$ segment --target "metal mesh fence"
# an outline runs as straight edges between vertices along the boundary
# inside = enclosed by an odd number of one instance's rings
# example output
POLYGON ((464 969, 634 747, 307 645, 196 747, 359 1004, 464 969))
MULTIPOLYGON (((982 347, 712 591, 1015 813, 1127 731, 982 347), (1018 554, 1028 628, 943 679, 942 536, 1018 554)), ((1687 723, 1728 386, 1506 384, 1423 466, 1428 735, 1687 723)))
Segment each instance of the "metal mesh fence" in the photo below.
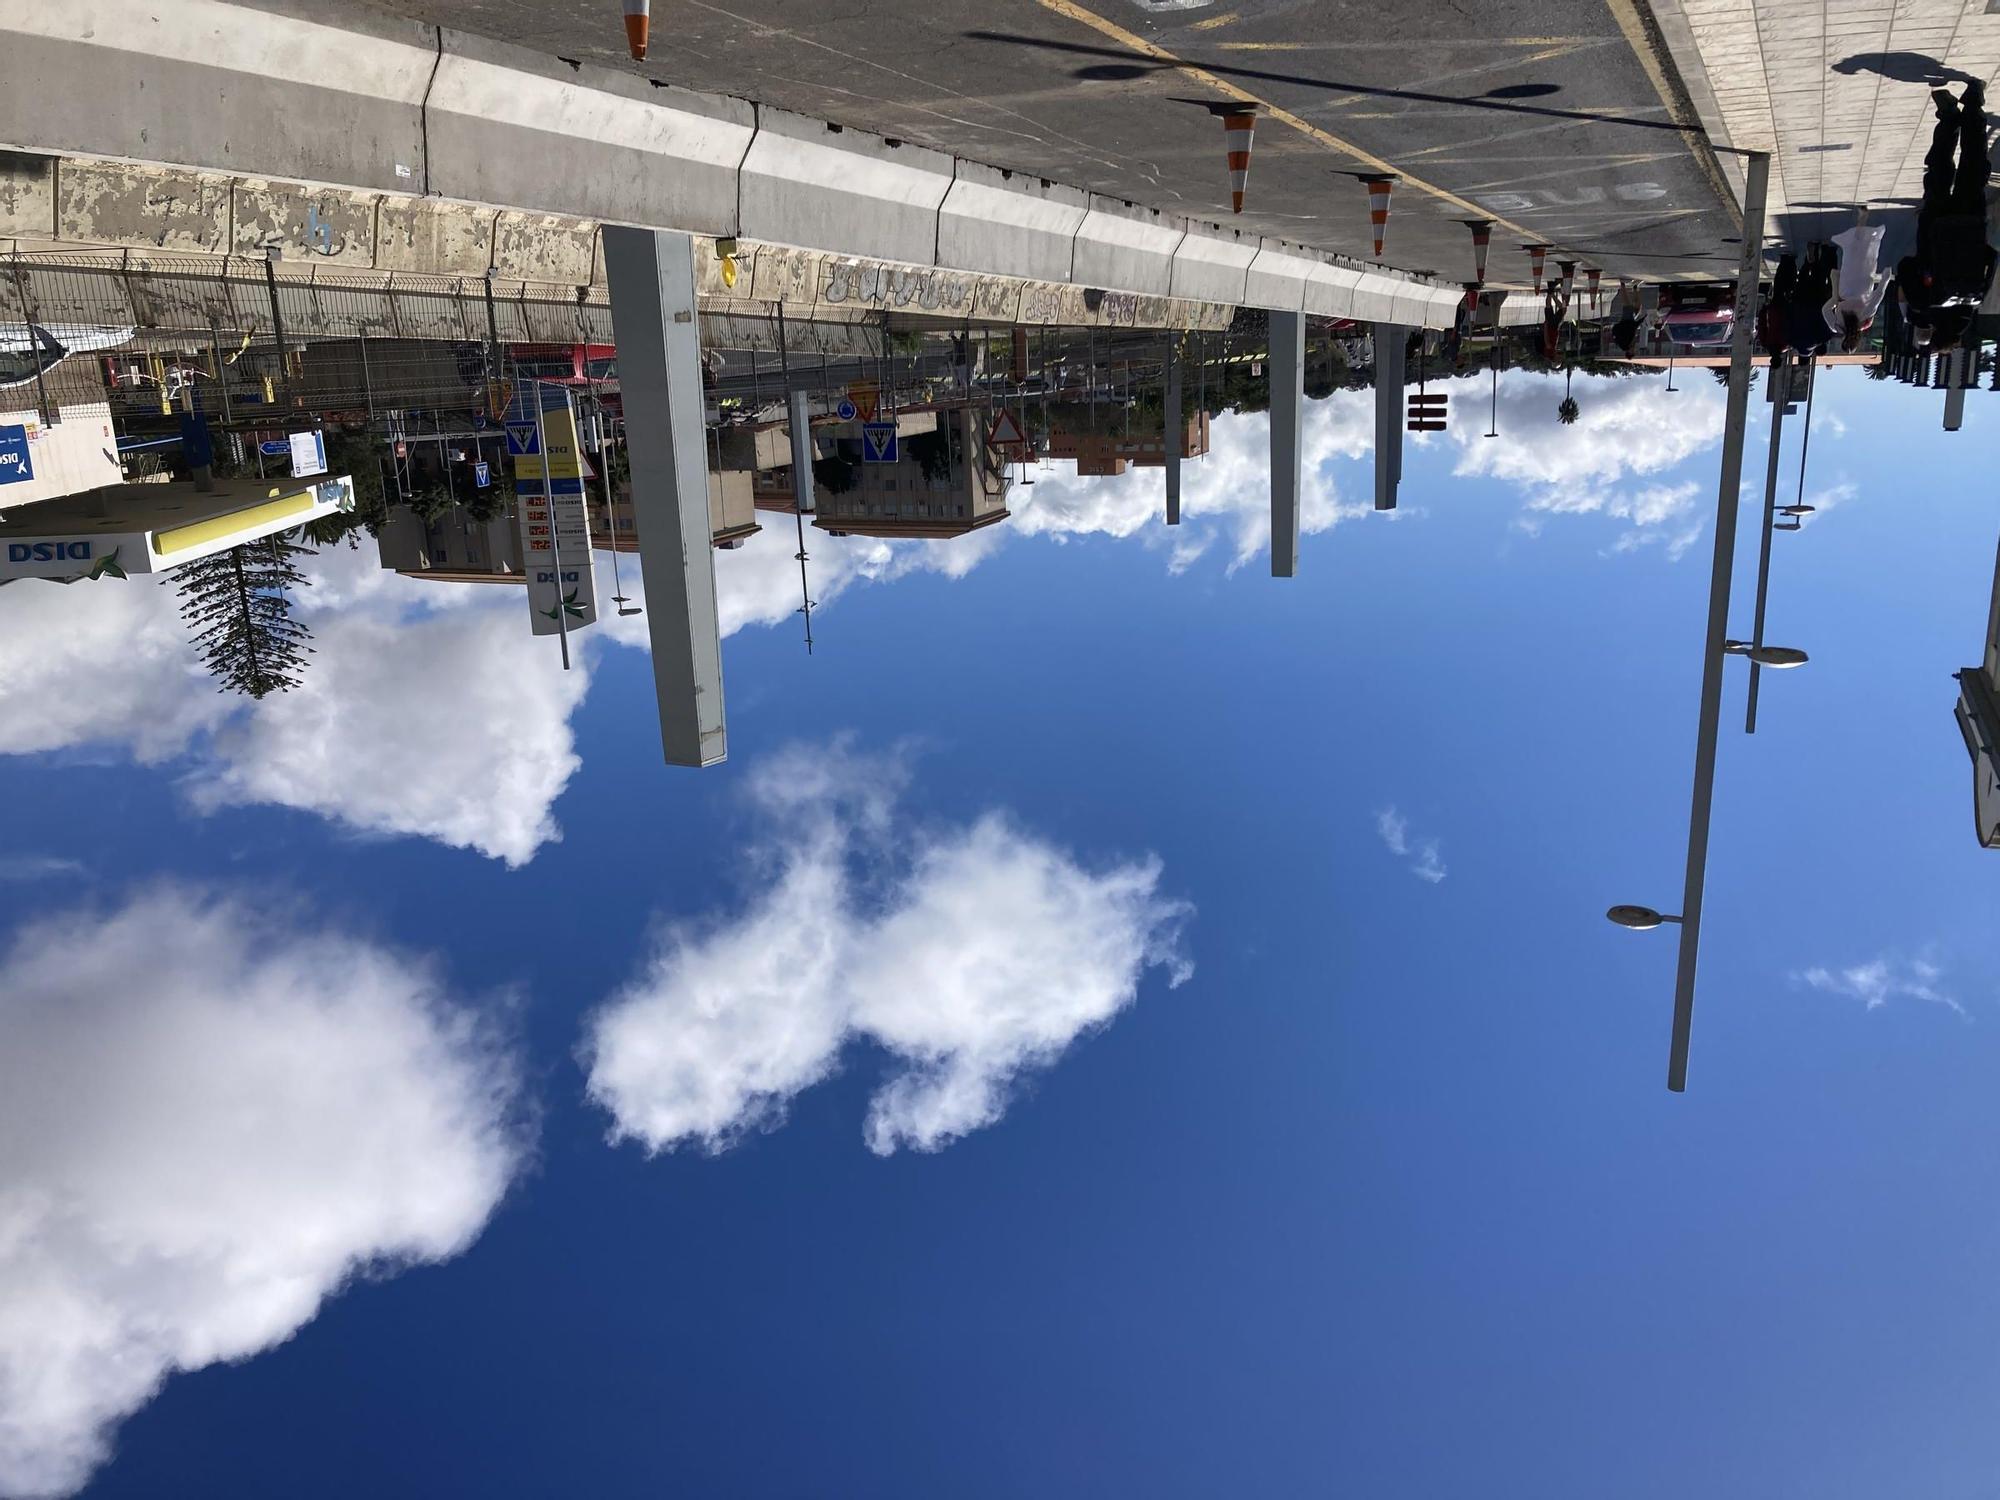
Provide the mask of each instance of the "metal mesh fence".
POLYGON ((107 252, 16 256, 0 263, 0 392, 31 392, 43 403, 108 399, 120 416, 167 415, 192 403, 224 420, 305 411, 371 418, 385 410, 478 408, 525 351, 612 342, 610 311, 604 291, 519 282, 338 270, 319 265, 230 257, 176 257, 107 252))

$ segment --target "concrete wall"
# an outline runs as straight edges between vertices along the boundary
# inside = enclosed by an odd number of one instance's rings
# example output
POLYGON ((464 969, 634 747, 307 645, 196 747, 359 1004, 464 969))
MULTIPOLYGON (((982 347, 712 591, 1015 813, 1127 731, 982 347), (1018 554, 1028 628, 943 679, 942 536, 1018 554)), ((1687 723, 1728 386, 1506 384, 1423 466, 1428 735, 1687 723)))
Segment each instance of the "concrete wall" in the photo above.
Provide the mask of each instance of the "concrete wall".
MULTIPOLYGON (((214 253, 283 253, 358 268, 601 285, 600 224, 678 229, 706 244, 726 235, 924 271, 1043 283, 1033 302, 1019 286, 974 284, 975 316, 1063 322, 1066 289, 1300 310, 1321 254, 976 164, 910 144, 733 99, 650 85, 619 70, 581 67, 453 31, 385 19, 358 30, 324 26, 301 0, 173 0, 0 0, 0 44, 11 86, 0 92, 0 149, 109 160, 49 169, 0 155, 0 233, 214 253), (88 77, 89 90, 22 87, 22 82, 88 77), (180 169, 169 176, 130 170, 139 162, 180 169)), ((1342 307, 1335 286, 1321 294, 1331 315, 1397 316, 1433 327, 1448 324, 1450 303, 1410 278, 1376 268, 1360 272, 1354 289, 1389 295, 1389 307, 1342 307)))

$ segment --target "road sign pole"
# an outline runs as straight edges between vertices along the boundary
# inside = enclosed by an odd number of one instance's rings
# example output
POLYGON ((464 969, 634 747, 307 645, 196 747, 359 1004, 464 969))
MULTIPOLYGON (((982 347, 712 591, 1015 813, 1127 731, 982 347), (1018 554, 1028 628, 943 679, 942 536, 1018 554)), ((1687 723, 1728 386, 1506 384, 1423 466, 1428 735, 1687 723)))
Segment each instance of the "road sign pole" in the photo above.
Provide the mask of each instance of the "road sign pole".
POLYGON ((538 380, 529 387, 533 395, 542 487, 549 520, 550 545, 554 561, 556 612, 563 670, 571 670, 567 639, 567 627, 562 588, 562 559, 560 547, 560 525, 556 510, 551 467, 542 409, 542 386, 538 380))

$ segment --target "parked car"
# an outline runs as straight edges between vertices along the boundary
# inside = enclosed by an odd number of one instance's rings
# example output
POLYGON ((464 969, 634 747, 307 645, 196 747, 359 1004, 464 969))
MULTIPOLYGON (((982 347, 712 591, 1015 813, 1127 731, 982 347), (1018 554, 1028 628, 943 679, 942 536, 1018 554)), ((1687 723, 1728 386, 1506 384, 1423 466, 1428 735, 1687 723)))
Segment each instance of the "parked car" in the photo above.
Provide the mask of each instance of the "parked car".
POLYGON ((1661 330, 1664 337, 1679 346, 1696 349, 1726 348, 1732 338, 1735 290, 1731 283, 1708 284, 1667 284, 1660 288, 1661 330))

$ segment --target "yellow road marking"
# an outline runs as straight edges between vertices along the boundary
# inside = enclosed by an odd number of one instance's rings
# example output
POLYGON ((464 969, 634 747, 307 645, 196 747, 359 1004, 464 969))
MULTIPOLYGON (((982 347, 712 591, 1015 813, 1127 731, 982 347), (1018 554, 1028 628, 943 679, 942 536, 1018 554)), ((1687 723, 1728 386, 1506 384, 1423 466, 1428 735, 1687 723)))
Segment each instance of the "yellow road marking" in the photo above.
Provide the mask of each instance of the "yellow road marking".
MULTIPOLYGON (((1597 37, 1542 36, 1465 39, 1453 39, 1445 44, 1454 47, 1480 47, 1491 46, 1553 48, 1540 56, 1559 56, 1566 52, 1605 40, 1597 37)), ((1385 49, 1406 50, 1408 43, 1371 43, 1345 41, 1341 42, 1225 42, 1217 44, 1221 50, 1286 52, 1295 51, 1385 49)), ((1214 21, 1200 23, 1195 29, 1202 29, 1240 18, 1235 12, 1214 21)), ((1515 59, 1514 62, 1539 60, 1539 58, 1515 59)))
POLYGON ((1230 11, 1217 16, 1194 23, 1192 29, 1198 31, 1205 31, 1219 28, 1240 19, 1240 12, 1230 11))
POLYGON ((1324 146, 1377 171, 1397 174, 1401 184, 1459 208, 1472 217, 1493 220, 1495 226, 1531 239, 1540 238, 1527 228, 1501 217, 1440 186, 1399 170, 1393 163, 1336 136, 1257 95, 1150 42, 1069 0, 1036 0, 1044 9, 1093 30, 1148 59, 1172 65, 1187 76, 1240 102, 1258 105, 1270 120, 1285 125, 1324 146))

